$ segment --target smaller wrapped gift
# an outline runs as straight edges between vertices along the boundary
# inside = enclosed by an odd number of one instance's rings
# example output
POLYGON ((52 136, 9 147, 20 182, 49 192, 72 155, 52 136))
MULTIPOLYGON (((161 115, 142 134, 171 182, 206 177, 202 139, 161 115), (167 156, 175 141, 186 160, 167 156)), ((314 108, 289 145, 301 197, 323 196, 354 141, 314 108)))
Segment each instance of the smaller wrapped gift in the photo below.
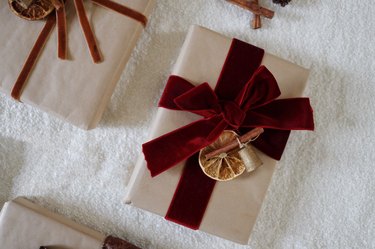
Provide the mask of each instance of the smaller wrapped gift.
POLYGON ((155 0, 55 0, 51 1, 31 0, 5 0, 0 2, 0 46, 1 65, 0 70, 0 91, 24 103, 29 104, 54 115, 74 125, 84 129, 91 129, 96 127, 108 103, 123 70, 155 4, 155 0), (19 17, 30 18, 39 13, 36 8, 42 3, 60 3, 61 7, 52 12, 44 19, 31 21, 19 17), (24 12, 23 4, 28 12, 24 12))
POLYGON ((243 244, 248 243, 251 231, 254 225, 276 165, 276 161, 280 159, 287 142, 291 130, 313 130, 314 126, 312 109, 308 98, 301 98, 308 76, 308 70, 266 52, 262 49, 236 39, 232 39, 207 29, 193 25, 188 34, 179 57, 162 95, 156 117, 151 129, 151 140, 143 145, 143 155, 139 159, 129 183, 126 201, 132 205, 160 215, 171 221, 193 229, 198 229, 243 244))
POLYGON ((0 215, 0 247, 5 249, 8 248, 14 249, 18 248, 27 249, 33 249, 44 248, 51 249, 55 248, 74 249, 139 249, 139 248, 124 240, 111 236, 106 236, 89 228, 74 222, 64 217, 37 205, 24 198, 19 197, 12 201, 5 203, 0 215))

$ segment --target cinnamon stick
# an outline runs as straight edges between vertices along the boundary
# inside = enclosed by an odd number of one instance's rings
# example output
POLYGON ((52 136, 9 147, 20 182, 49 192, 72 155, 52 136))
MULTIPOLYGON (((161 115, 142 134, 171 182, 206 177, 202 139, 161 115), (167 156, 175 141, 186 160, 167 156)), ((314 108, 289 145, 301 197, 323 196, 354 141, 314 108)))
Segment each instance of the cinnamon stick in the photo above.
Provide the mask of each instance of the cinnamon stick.
POLYGON ((233 4, 237 5, 254 13, 255 14, 266 17, 267 18, 272 19, 274 15, 274 11, 270 10, 260 6, 256 3, 252 1, 244 0, 225 0, 233 4))
MULTIPOLYGON (((238 147, 239 145, 237 141, 238 140, 235 140, 231 142, 218 149, 211 152, 205 155, 205 156, 207 160, 212 158, 222 153, 226 153, 238 147)), ((239 137, 239 139, 241 143, 245 143, 258 136, 265 131, 264 130, 263 128, 254 128, 254 129, 239 137)))
MULTIPOLYGON (((256 14, 254 14, 253 21, 252 19, 251 25, 253 29, 256 29, 261 28, 261 19, 260 15, 256 14)), ((259 4, 259 1, 258 0, 254 0, 254 3, 259 4)))
MULTIPOLYGON (((66 16, 65 7, 63 4, 60 8, 56 9, 57 30, 58 32, 58 58, 63 59, 63 60, 67 59, 67 35, 66 20, 66 16)), ((56 1, 61 2, 58 0, 53 0, 56 1)))

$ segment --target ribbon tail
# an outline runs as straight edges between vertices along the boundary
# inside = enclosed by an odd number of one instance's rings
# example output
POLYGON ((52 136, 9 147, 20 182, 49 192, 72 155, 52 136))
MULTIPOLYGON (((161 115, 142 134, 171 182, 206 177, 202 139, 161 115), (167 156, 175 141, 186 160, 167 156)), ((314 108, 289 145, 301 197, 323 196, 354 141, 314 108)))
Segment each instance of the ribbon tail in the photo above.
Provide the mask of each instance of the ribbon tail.
POLYGON ((263 106, 248 111, 243 125, 246 127, 261 127, 265 129, 261 136, 252 143, 255 147, 273 159, 280 160, 289 137, 291 130, 314 130, 313 112, 308 98, 293 98, 291 99, 284 99, 276 100, 263 106))
POLYGON ((244 121, 243 126, 250 127, 258 127, 274 129, 281 130, 314 130, 313 110, 311 106, 308 98, 293 98, 289 99, 279 99, 260 107, 251 110, 246 113, 246 117, 244 121))
POLYGON ((58 8, 56 10, 57 27, 58 33, 58 58, 62 59, 63 60, 67 59, 67 34, 66 21, 66 17, 65 4, 60 4, 62 5, 58 8))
POLYGON ((165 217, 166 219, 193 229, 198 229, 202 221, 203 217, 216 183, 216 181, 206 176, 201 169, 198 162, 199 153, 196 153, 187 160, 179 182, 165 217))
POLYGON ((83 0, 74 0, 75 6, 79 20, 81 26, 91 55, 94 62, 94 63, 98 63, 102 61, 102 60, 99 49, 97 45, 95 37, 89 23, 88 19, 86 15, 85 10, 83 3, 83 0))
POLYGON ((11 94, 12 97, 20 102, 20 97, 25 84, 39 56, 41 51, 45 44, 56 22, 55 16, 50 15, 47 20, 32 49, 19 75, 12 89, 11 94))
POLYGON ((255 141, 251 142, 252 145, 270 157, 276 160, 280 160, 287 143, 290 134, 290 130, 263 129, 265 130, 264 131, 255 141))
POLYGON ((91 1, 101 6, 112 10, 126 16, 130 17, 139 22, 144 26, 146 26, 148 21, 146 16, 145 16, 141 13, 137 11, 120 4, 117 3, 110 0, 93 0, 91 1))
POLYGON ((173 110, 180 110, 180 108, 176 105, 175 101, 175 97, 176 98, 187 92, 195 87, 195 86, 186 80, 180 77, 175 75, 171 75, 168 79, 167 83, 164 90, 159 102, 158 106, 173 110))
POLYGON ((173 166, 185 160, 201 149, 215 141, 220 135, 227 125, 221 116, 213 116, 212 118, 202 119, 180 128, 148 142, 142 145, 143 151, 147 165, 153 177, 167 170, 173 166))

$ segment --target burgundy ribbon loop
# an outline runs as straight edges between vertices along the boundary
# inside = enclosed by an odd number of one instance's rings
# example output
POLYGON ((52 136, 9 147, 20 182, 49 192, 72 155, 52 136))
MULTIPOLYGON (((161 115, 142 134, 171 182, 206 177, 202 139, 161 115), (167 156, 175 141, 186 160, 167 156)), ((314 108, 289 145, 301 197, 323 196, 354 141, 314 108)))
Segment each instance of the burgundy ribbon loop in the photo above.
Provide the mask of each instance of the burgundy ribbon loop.
POLYGON ((189 111, 196 114, 200 115, 204 117, 209 117, 220 114, 221 110, 219 102, 214 92, 207 83, 204 83, 191 89, 177 97, 173 100, 177 107, 181 110, 189 111))

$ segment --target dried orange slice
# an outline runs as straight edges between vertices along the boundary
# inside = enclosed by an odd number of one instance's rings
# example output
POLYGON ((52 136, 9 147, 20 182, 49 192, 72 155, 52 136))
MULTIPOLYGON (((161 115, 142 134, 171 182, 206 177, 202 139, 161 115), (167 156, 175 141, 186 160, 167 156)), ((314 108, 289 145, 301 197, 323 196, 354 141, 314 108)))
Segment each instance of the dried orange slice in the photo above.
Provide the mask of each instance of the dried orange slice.
POLYGON ((231 142, 239 136, 233 131, 225 130, 215 142, 201 150, 199 156, 199 163, 204 173, 209 177, 218 181, 227 181, 231 180, 240 175, 245 171, 246 167, 237 150, 229 153, 223 153, 210 159, 206 159, 206 154, 218 149, 231 142))
POLYGON ((52 0, 8 0, 9 5, 13 13, 22 18, 29 20, 39 20, 44 18, 50 14, 55 8, 52 0))

